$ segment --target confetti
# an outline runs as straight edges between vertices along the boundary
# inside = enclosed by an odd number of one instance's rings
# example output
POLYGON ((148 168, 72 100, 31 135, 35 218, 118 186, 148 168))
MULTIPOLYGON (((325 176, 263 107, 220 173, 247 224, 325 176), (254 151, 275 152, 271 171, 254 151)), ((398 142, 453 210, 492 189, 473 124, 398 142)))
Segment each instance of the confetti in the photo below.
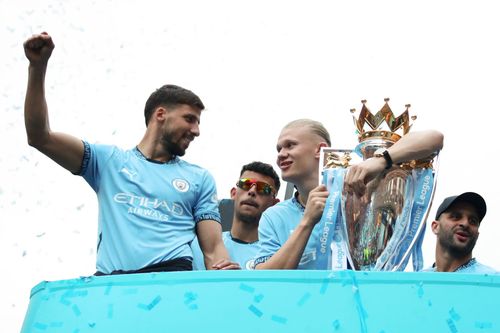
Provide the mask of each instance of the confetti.
POLYGON ((247 308, 252 312, 258 317, 262 317, 263 313, 262 311, 261 311, 253 305, 251 305, 247 308))
POLYGON ((42 323, 36 322, 34 325, 35 328, 39 330, 46 330, 48 326, 47 325, 42 323))
POLYGON ((311 294, 307 292, 307 293, 304 294, 301 298, 298 303, 298 306, 302 306, 308 301, 311 296, 311 294))
POLYGON ((481 329, 491 329, 493 326, 491 322, 475 322, 475 327, 481 329))
POLYGON ((112 304, 108 304, 107 317, 108 319, 112 319, 113 318, 114 310, 114 305, 112 304))
POLYGON ((72 310, 76 316, 80 316, 81 314, 81 312, 79 308, 75 303, 72 307, 72 310))
POLYGON ((455 321, 455 322, 460 320, 461 318, 459 314, 457 314, 455 310, 453 309, 455 308, 451 308, 449 311, 449 312, 451 319, 455 321))
POLYGON ((276 322, 281 324, 285 324, 287 323, 287 319, 286 318, 275 315, 274 314, 271 318, 271 320, 272 320, 276 322))
POLYGON ((451 333, 457 333, 458 331, 454 323, 451 319, 447 319, 447 321, 446 321, 451 333))
POLYGON ((256 290, 254 288, 248 285, 241 283, 239 287, 239 289, 246 292, 252 293, 256 290))
POLYGON ((140 308, 149 311, 153 309, 161 300, 161 296, 158 296, 154 299, 148 304, 146 305, 141 303, 137 306, 140 308))
POLYGON ((264 296, 263 294, 258 294, 260 295, 256 295, 254 298, 254 301, 257 303, 259 303, 263 300, 264 296))

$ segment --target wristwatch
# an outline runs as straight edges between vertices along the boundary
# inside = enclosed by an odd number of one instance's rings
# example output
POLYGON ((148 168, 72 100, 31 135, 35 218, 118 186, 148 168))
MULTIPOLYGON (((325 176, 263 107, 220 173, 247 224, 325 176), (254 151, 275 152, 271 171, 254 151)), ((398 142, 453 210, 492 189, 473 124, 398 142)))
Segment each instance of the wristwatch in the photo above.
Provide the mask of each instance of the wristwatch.
POLYGON ((386 166, 385 169, 389 169, 392 167, 393 163, 392 159, 387 149, 385 148, 378 148, 374 153, 374 157, 382 157, 384 158, 386 162, 386 166))

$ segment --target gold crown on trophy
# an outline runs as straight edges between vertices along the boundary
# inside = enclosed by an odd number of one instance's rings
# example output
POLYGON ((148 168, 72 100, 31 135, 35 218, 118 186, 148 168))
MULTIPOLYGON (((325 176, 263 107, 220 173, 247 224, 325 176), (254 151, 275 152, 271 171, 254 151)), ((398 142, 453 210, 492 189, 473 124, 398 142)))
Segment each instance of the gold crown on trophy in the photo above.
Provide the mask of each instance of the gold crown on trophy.
POLYGON ((388 104, 389 98, 384 98, 385 104, 375 115, 366 107, 366 100, 361 101, 363 105, 357 120, 354 114, 356 112, 355 108, 350 110, 353 115, 354 122, 357 129, 359 142, 369 139, 381 139, 395 142, 399 140, 401 136, 408 133, 411 127, 410 120, 414 120, 418 117, 414 116, 410 118, 408 109, 410 108, 410 104, 405 104, 406 110, 399 116, 395 118, 394 114, 388 104), (395 132, 402 128, 402 135, 401 135, 395 132), (371 128, 369 130, 365 130, 365 123, 371 128))

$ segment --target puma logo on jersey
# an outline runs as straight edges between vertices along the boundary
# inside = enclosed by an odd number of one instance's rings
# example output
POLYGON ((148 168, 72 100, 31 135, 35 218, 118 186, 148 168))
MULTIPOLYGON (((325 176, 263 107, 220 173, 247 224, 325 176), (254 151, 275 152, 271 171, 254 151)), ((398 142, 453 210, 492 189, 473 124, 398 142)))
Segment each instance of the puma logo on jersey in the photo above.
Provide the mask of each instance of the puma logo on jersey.
POLYGON ((133 179, 137 174, 137 172, 131 171, 124 167, 119 171, 122 173, 126 174, 129 178, 130 180, 134 180, 133 179))

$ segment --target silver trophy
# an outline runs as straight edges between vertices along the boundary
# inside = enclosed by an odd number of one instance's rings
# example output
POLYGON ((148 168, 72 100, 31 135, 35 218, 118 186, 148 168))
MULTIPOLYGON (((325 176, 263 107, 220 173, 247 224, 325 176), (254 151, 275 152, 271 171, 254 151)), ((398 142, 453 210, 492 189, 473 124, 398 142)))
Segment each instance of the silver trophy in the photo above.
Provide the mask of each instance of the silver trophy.
MULTIPOLYGON (((434 193, 436 178, 437 155, 434 154, 425 159, 393 166, 368 183, 365 195, 361 197, 349 193, 342 188, 342 195, 340 201, 340 224, 337 228, 338 232, 335 239, 341 238, 347 249, 346 258, 352 268, 358 270, 381 270, 388 271, 403 270, 412 256, 414 271, 422 268, 421 244, 425 230, 425 223, 434 193)), ((399 117, 395 117, 388 104, 389 99, 385 99, 385 104, 374 116, 362 100, 363 106, 357 118, 351 109, 358 133, 359 143, 354 150, 323 148, 320 160, 320 165, 323 181, 330 189, 334 178, 344 177, 350 165, 372 157, 393 144, 402 137, 396 133, 400 129, 405 135, 410 129, 409 104, 399 117), (365 130, 365 125, 369 126, 369 130, 365 130)))

